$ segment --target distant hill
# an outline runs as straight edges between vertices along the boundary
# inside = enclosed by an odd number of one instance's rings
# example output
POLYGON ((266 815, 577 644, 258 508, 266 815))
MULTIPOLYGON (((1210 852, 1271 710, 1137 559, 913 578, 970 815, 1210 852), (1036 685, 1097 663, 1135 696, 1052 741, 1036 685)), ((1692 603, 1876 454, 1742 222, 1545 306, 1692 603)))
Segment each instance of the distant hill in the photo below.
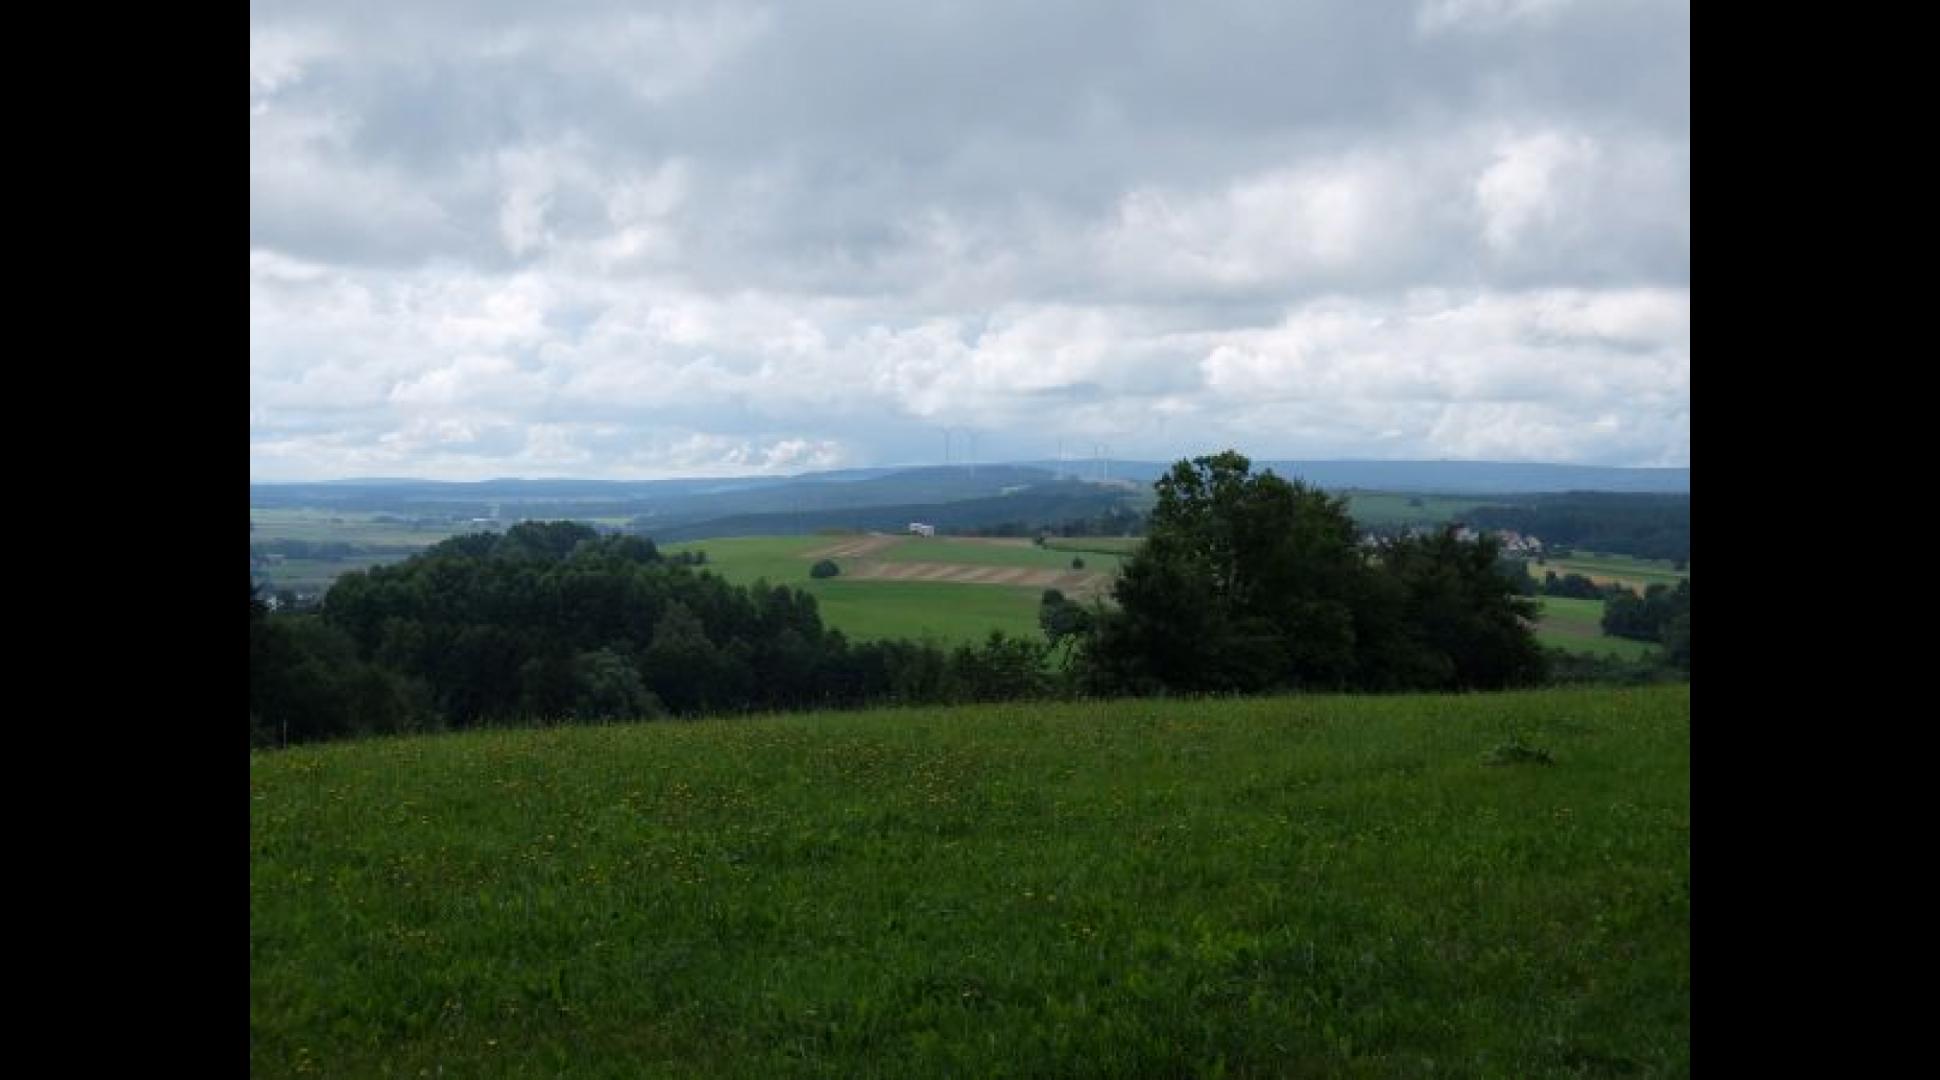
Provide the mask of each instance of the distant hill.
MULTIPOLYGON (((1166 462, 1113 460, 850 469, 800 475, 619 481, 564 479, 498 479, 470 483, 377 479, 250 485, 250 506, 260 509, 307 508, 466 519, 498 513, 505 518, 626 518, 664 532, 707 521, 763 515, 818 515, 824 512, 934 505, 1012 495, 1067 477, 1095 482, 1103 479, 1141 493, 1170 466, 1166 462)), ((1257 461, 1259 466, 1333 490, 1490 495, 1577 492, 1689 494, 1690 469, 1639 469, 1531 463, 1434 461, 1257 461)))
POLYGON ((1027 466, 983 465, 975 467, 931 467, 845 470, 792 477, 689 478, 642 481, 608 481, 557 479, 502 479, 479 482, 391 481, 352 481, 250 485, 250 506, 258 508, 311 508, 464 518, 490 515, 495 506, 505 518, 642 518, 659 527, 736 515, 827 510, 991 497, 1053 480, 1052 472, 1027 466))
POLYGON ((637 520, 634 529, 661 542, 668 542, 738 536, 796 535, 837 528, 901 533, 910 522, 922 522, 946 531, 1021 523, 1029 527, 1047 526, 1081 518, 1096 518, 1124 504, 1125 492, 1092 484, 1067 482, 1037 484, 1011 494, 939 502, 905 503, 730 515, 696 521, 656 523, 651 519, 637 520))

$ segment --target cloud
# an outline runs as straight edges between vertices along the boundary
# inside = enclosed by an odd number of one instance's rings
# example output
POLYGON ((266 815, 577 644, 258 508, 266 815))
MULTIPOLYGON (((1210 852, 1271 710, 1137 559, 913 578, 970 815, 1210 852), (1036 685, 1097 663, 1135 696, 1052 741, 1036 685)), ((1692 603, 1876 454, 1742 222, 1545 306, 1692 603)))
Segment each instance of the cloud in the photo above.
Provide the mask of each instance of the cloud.
POLYGON ((1434 34, 1452 31, 1488 31, 1499 30, 1521 24, 1540 24, 1567 8, 1573 0, 1425 0, 1418 9, 1416 26, 1424 34, 1434 34))
POLYGON ((685 470, 779 471, 940 458, 942 427, 980 431, 980 456, 1050 456, 1060 438, 1155 457, 1236 444, 1255 456, 1504 457, 1627 464, 1689 461, 1689 33, 1683 4, 1578 0, 1436 0, 1416 6, 1223 4, 1203 13, 1161 3, 629 4, 583 1, 553 5, 349 2, 302 14, 254 4, 251 31, 251 475, 664 475, 685 470))

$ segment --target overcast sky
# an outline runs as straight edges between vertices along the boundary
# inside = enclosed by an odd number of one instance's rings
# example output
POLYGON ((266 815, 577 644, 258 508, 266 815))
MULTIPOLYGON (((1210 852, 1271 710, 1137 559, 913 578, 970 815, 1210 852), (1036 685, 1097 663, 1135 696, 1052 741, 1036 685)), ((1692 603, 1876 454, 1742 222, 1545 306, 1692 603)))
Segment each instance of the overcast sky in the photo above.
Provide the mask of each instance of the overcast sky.
POLYGON ((1011 460, 1094 453, 1158 460, 1233 446, 1257 458, 1449 458, 1688 466, 1690 454, 1689 5, 1635 0, 921 2, 633 3, 485 0, 251 3, 250 437, 252 478, 736 475, 942 460, 949 428, 958 459, 1011 460))

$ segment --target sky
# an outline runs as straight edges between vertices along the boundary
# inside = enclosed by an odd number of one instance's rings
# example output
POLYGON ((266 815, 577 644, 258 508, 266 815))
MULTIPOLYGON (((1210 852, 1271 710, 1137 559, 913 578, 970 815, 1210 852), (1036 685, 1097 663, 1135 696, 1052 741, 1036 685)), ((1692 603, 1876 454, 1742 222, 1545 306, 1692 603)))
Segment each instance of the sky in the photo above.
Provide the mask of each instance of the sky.
POLYGON ((1688 4, 1638 0, 1221 0, 1010 0, 663 4, 590 0, 339 0, 250 5, 250 432, 252 481, 563 476, 618 479, 798 472, 855 466, 1109 456, 1160 461, 1233 447, 1257 459, 1459 459, 1683 467, 1690 464, 1690 92, 1688 4))

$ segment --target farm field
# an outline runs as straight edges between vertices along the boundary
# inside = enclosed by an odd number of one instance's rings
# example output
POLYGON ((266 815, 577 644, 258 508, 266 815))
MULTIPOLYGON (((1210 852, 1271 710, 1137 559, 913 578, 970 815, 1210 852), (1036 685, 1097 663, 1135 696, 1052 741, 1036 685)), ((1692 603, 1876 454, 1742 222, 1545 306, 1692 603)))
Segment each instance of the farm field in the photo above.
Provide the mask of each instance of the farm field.
POLYGON ((1675 686, 1631 690, 1012 705, 463 734, 325 745, 251 755, 251 1075, 638 1077, 1689 1075, 1689 688, 1675 686), (1553 754, 1553 764, 1491 764, 1485 757, 1514 737, 1553 754))
POLYGON ((1073 558, 1082 558, 1088 570, 1115 573, 1121 561, 1118 555, 1092 551, 1063 551, 1037 547, 1028 540, 1012 539, 938 537, 934 538, 914 538, 894 544, 880 551, 875 557, 887 561, 914 561, 959 564, 1037 568, 1059 570, 1070 569, 1073 558))
POLYGON ((251 542, 260 542, 283 539, 316 542, 343 542, 372 547, 415 549, 427 547, 453 535, 474 531, 474 527, 460 523, 413 525, 402 522, 377 521, 379 514, 339 511, 250 508, 251 542))
POLYGON ((1544 646, 1566 649, 1573 652, 1612 655, 1626 660, 1639 658, 1657 647, 1649 643, 1604 634, 1600 626, 1605 604, 1602 600, 1561 597, 1536 597, 1542 611, 1536 630, 1537 640, 1544 646))
POLYGON ((981 643, 995 629, 1010 635, 1042 639, 1037 613, 1043 590, 1006 587, 978 587, 964 584, 892 581, 845 581, 840 578, 811 583, 825 624, 856 640, 904 639, 937 641, 946 645, 981 643))
MULTIPOLYGON (((982 642, 993 629, 1020 636, 1038 636, 1037 608, 1045 587, 1059 587, 1072 596, 1090 595, 1109 581, 1109 572, 1097 568, 1088 554, 1086 572, 1069 571, 1070 553, 1043 552, 1026 542, 1020 545, 957 538, 907 539, 902 536, 848 535, 714 539, 665 545, 665 551, 701 550, 709 559, 703 568, 737 584, 750 584, 759 578, 801 589, 815 596, 825 624, 859 641, 889 638, 933 639, 948 645, 982 642), (843 571, 839 577, 819 580, 808 577, 815 560, 830 557, 843 571)), ((1116 557, 1098 554, 1096 560, 1116 566, 1116 557)))
POLYGON ((665 553, 704 551, 709 561, 699 569, 715 573, 734 584, 747 585, 764 578, 772 584, 806 588, 821 583, 810 579, 808 573, 814 562, 807 554, 840 543, 845 538, 834 536, 787 536, 712 539, 657 545, 665 553))
POLYGON ((1540 580, 1545 571, 1553 570, 1559 577, 1571 573, 1581 574, 1599 584, 1623 584, 1640 592, 1652 584, 1662 584, 1671 587, 1690 576, 1688 570, 1678 571, 1668 560, 1646 560, 1624 555, 1577 552, 1565 557, 1549 557, 1543 565, 1530 564, 1530 572, 1540 580))
POLYGON ((340 559, 288 558, 258 565, 253 573, 272 590, 322 591, 346 572, 397 562, 450 536, 473 530, 471 526, 453 523, 416 525, 405 522, 375 520, 384 514, 350 511, 250 508, 251 545, 283 540, 317 543, 344 542, 360 547, 359 553, 340 559))
POLYGON ((325 589, 340 576, 350 571, 367 569, 373 566, 401 561, 409 556, 405 551, 391 554, 352 556, 341 559, 286 559, 261 565, 255 571, 255 576, 273 591, 285 589, 304 591, 325 589))
POLYGON ((1045 540, 1045 547, 1053 550, 1086 553, 1094 552, 1128 557, 1144 542, 1142 537, 1050 537, 1045 540))

